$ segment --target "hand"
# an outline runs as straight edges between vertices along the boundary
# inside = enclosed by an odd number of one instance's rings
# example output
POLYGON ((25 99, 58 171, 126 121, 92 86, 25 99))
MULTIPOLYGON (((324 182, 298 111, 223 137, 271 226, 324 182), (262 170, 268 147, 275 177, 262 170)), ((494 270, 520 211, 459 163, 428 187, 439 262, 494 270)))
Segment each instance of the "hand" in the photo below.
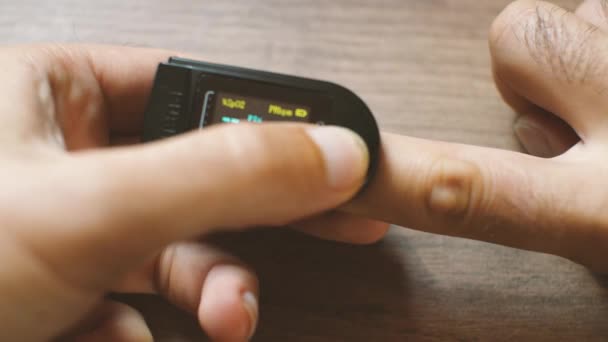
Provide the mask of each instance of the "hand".
POLYGON ((608 271, 608 51, 608 5, 602 0, 587 0, 573 14, 550 3, 538 1, 516 1, 497 18, 490 31, 490 45, 496 82, 506 102, 521 114, 515 125, 515 131, 523 144, 533 156, 507 151, 422 140, 387 134, 383 136, 384 152, 377 176, 365 194, 348 205, 346 211, 429 232, 475 239, 565 257, 602 272, 608 271))
POLYGON ((256 329, 258 284, 254 274, 236 258, 196 240, 216 230, 234 231, 260 225, 281 225, 292 222, 301 229, 315 225, 317 236, 354 243, 368 243, 382 237, 388 226, 338 213, 319 215, 347 201, 360 188, 367 165, 367 151, 359 138, 346 130, 293 125, 221 126, 145 145, 124 145, 137 140, 142 122, 142 114, 157 63, 169 57, 169 52, 106 47, 58 46, 0 48, 0 123, 0 189, 0 258, 4 261, 0 278, 0 340, 37 341, 69 336, 81 340, 123 341, 152 339, 142 317, 132 308, 103 298, 109 292, 160 293, 182 308, 197 315, 201 325, 214 340, 244 341, 256 329))

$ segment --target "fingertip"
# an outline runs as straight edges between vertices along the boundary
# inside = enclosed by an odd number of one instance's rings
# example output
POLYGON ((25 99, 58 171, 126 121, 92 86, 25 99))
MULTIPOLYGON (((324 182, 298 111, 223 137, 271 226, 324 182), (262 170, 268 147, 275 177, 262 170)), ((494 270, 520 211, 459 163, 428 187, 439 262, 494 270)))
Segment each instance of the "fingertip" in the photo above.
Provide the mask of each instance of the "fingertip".
POLYGON ((347 129, 339 127, 327 126, 329 127, 316 127, 307 131, 309 135, 320 151, 324 161, 327 175, 327 179, 329 186, 335 189, 351 189, 355 187, 359 187, 363 181, 369 164, 369 153, 366 145, 361 138, 355 133, 347 129))
POLYGON ((354 242, 361 245, 369 245, 377 243, 382 240, 390 229, 390 224, 385 222, 373 220, 366 220, 367 228, 365 234, 361 234, 356 236, 358 239, 354 242))
POLYGON ((240 267, 233 265, 221 265, 213 268, 209 273, 206 279, 202 290, 201 301, 198 312, 199 322, 208 335, 215 341, 246 341, 250 339, 256 330, 258 318, 258 302, 257 298, 258 290, 257 280, 254 275, 240 267))

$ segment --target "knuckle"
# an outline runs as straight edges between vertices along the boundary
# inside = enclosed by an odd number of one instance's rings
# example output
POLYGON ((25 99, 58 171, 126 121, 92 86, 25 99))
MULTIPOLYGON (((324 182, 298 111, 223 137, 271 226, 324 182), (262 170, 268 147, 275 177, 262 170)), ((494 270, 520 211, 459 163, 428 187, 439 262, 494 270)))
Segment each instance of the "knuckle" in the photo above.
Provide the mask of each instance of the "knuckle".
POLYGON ((510 37, 514 37, 514 31, 522 25, 518 24, 534 15, 537 3, 536 1, 522 0, 511 2, 504 10, 503 10, 493 22, 490 28, 489 37, 491 48, 497 48, 501 47, 506 43, 504 39, 510 37))
POLYGON ((480 215, 483 211, 487 201, 486 188, 487 190, 486 182, 481 169, 477 165, 472 162, 455 159, 444 158, 440 158, 433 163, 430 170, 424 191, 426 195, 426 201, 431 217, 437 217, 441 219, 446 219, 464 227, 470 225, 472 219, 480 215))
POLYGON ((596 28, 573 24, 574 21, 568 21, 567 17, 573 14, 558 7, 548 9, 537 5, 535 16, 527 23, 529 28, 524 31, 524 41, 530 55, 537 64, 547 66, 554 75, 569 83, 582 83, 589 77, 589 73, 593 70, 597 70, 598 62, 592 57, 597 55, 594 50, 594 44, 588 43, 596 31, 596 28))
POLYGON ((598 28, 577 19, 574 14, 558 6, 541 2, 523 0, 515 2, 506 8, 494 22, 490 34, 490 45, 498 65, 504 64, 509 65, 509 59, 502 63, 504 58, 510 58, 508 53, 503 54, 499 52, 521 49, 539 66, 548 70, 555 78, 567 83, 584 83, 595 74, 603 72, 604 68, 599 57, 598 45, 591 42, 596 37, 598 28))
POLYGON ((83 50, 63 44, 53 44, 49 43, 19 50, 21 62, 34 72, 47 76, 51 75, 55 78, 54 80, 59 86, 68 81, 67 78, 72 75, 72 70, 77 65, 83 54, 83 50))
POLYGON ((49 141, 58 144, 61 148, 65 148, 70 139, 69 133, 72 128, 80 129, 83 127, 87 128, 98 124, 104 120, 102 113, 104 97, 88 55, 86 49, 82 47, 62 44, 43 44, 25 48, 13 49, 16 70, 20 73, 20 79, 29 86, 28 94, 31 94, 28 104, 32 116, 38 124, 31 127, 36 135, 44 135, 49 141), (68 132, 64 138, 62 132, 68 132))

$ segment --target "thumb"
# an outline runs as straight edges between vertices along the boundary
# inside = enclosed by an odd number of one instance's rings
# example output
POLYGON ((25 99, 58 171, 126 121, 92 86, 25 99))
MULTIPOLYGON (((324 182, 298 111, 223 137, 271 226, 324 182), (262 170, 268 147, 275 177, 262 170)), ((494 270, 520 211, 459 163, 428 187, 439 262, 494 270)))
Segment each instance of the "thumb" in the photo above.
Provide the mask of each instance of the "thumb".
POLYGON ((39 185, 31 206, 43 209, 46 214, 27 218, 30 229, 27 238, 29 243, 52 264, 58 265, 73 278, 81 280, 84 271, 95 284, 108 282, 108 273, 118 275, 170 243, 223 229, 237 229, 254 226, 279 225, 339 206, 355 194, 362 185, 367 170, 368 156, 364 143, 353 133, 342 128, 276 124, 258 125, 224 125, 144 145, 76 154, 66 162, 58 163, 46 170, 45 181, 39 185))
POLYGON ((518 248, 560 255, 594 268, 608 270, 601 256, 608 244, 608 216, 605 212, 606 188, 591 181, 604 179, 599 168, 581 167, 581 154, 567 154, 557 159, 544 159, 507 151, 436 142, 385 134, 383 138, 383 151, 375 178, 364 193, 346 206, 345 210, 402 226, 439 234, 480 240, 518 248))

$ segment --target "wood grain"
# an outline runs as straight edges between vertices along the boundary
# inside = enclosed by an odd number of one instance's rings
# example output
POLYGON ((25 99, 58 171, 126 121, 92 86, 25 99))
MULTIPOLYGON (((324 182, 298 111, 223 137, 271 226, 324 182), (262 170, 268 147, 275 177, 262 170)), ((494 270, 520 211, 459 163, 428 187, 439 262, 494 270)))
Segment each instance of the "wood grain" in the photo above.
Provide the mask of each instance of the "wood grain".
MULTIPOLYGON (((274 0, 197 1, 67 1, 1 0, 0 5, 0 43, 47 41, 95 42, 168 48, 195 53, 210 61, 233 64, 332 80, 347 86, 359 93, 376 113, 383 130, 421 137, 511 149, 519 149, 510 128, 514 115, 501 101, 492 82, 487 44, 487 29, 508 0, 377 0, 292 1, 274 0)), ((608 294, 605 281, 594 277, 582 268, 555 257, 514 250, 482 243, 430 235, 394 227, 388 237, 377 246, 355 247, 317 241, 291 232, 259 232, 222 238, 219 242, 251 263, 259 273, 262 287, 262 314, 256 341, 404 341, 608 340, 608 294)), ((155 298, 129 296, 128 300, 143 310, 159 341, 192 341, 204 339, 193 319, 155 298)), ((576 1, 559 1, 572 9, 576 1)))

